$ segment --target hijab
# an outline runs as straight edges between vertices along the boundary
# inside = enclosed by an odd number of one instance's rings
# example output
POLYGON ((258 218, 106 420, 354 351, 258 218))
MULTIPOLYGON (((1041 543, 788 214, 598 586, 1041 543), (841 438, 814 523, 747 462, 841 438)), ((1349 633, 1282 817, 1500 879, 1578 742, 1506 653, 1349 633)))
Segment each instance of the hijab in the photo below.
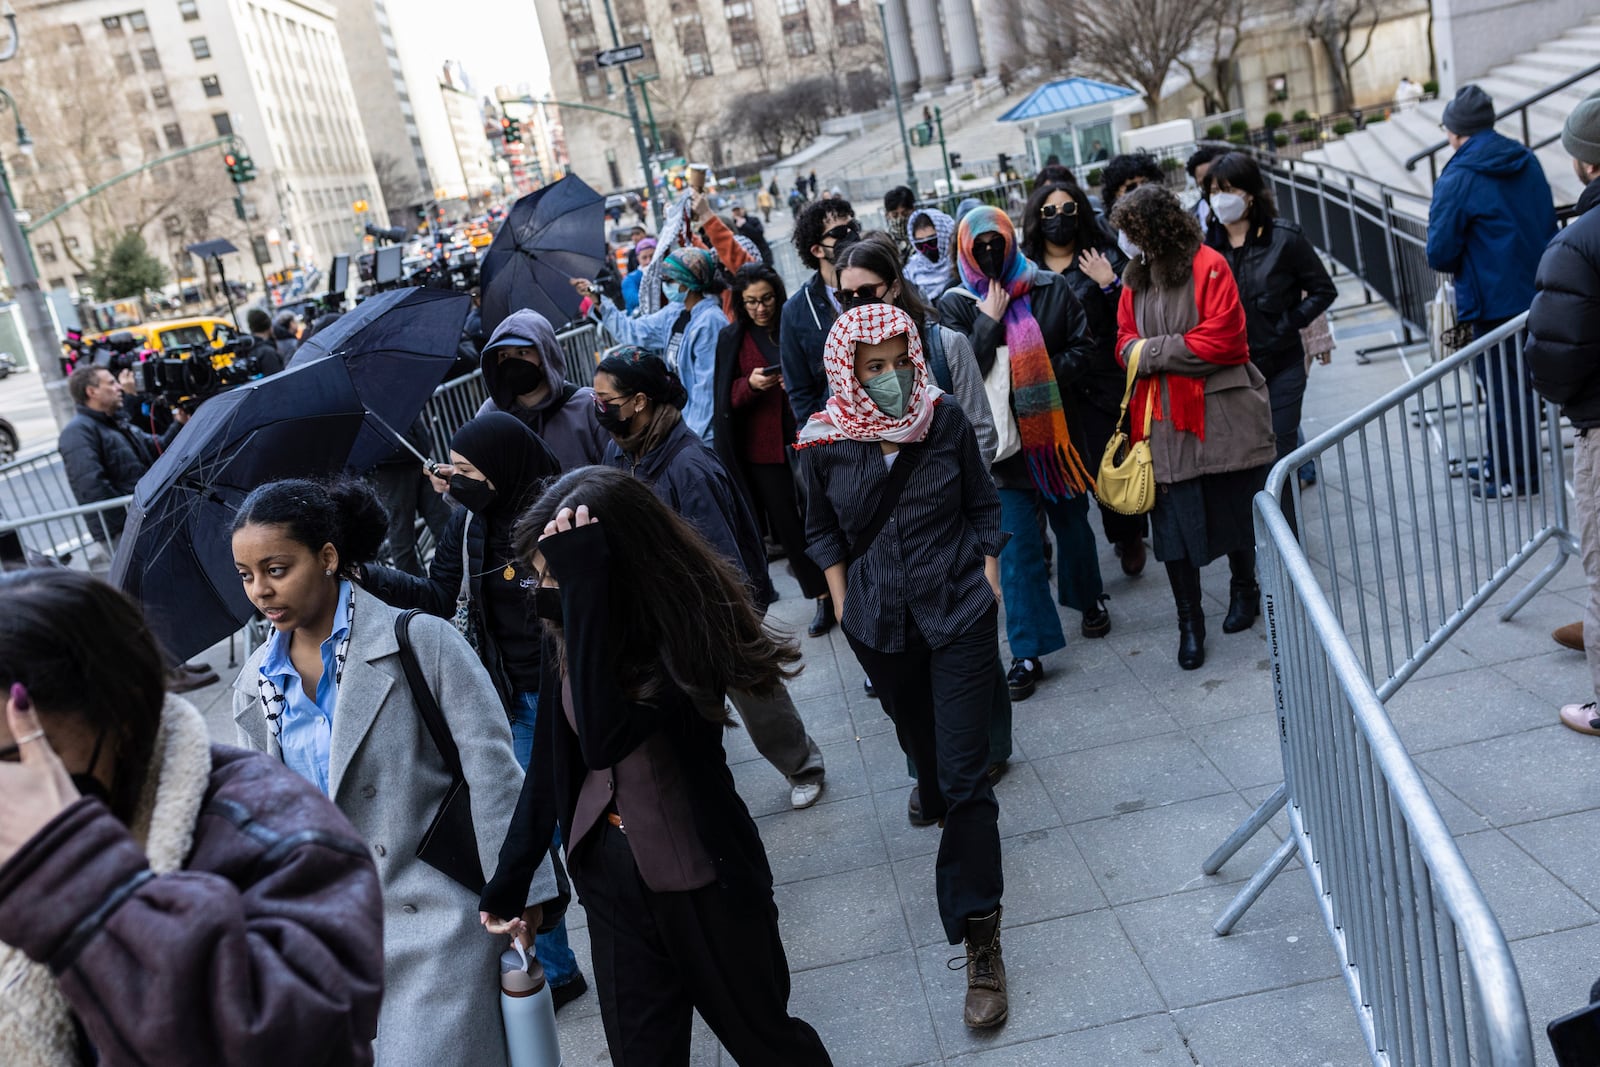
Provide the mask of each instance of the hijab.
POLYGON ((938 398, 943 394, 931 380, 922 352, 922 342, 912 318, 904 311, 890 304, 867 304, 848 310, 835 321, 826 340, 823 365, 832 394, 821 411, 812 416, 800 433, 797 448, 843 440, 870 442, 888 441, 899 444, 918 443, 926 437, 938 398), (860 343, 878 344, 898 335, 905 335, 914 372, 912 394, 902 418, 890 419, 870 397, 855 373, 855 348, 860 343))
POLYGON ((461 426, 450 440, 451 449, 469 460, 494 485, 496 497, 485 515, 492 527, 508 528, 534 500, 546 481, 561 474, 560 464, 543 440, 520 420, 502 412, 488 412, 477 416, 461 426))
POLYGON ((679 284, 691 292, 704 292, 714 280, 717 265, 715 255, 703 249, 690 247, 677 249, 666 256, 662 270, 663 277, 679 284))
POLYGON ((914 235, 919 226, 930 225, 934 228, 938 255, 937 261, 930 261, 915 247, 914 238, 912 251, 903 268, 906 279, 917 287, 930 303, 936 301, 950 285, 950 249, 956 226, 955 219, 941 211, 928 209, 916 212, 911 218, 908 233, 914 235))

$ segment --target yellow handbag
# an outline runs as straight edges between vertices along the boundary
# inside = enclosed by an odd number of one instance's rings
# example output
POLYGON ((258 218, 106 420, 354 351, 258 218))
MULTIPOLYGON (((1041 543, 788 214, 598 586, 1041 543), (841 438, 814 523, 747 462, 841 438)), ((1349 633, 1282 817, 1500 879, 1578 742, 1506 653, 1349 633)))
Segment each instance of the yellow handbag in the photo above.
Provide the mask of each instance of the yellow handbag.
POLYGON ((1128 361, 1127 382, 1116 429, 1107 444, 1096 481, 1096 495, 1102 504, 1113 511, 1126 515, 1139 515, 1152 511, 1156 497, 1156 487, 1149 436, 1154 394, 1153 388, 1148 394, 1145 408, 1146 438, 1131 445, 1125 427, 1128 405, 1137 377, 1137 367, 1145 342, 1142 338, 1136 344, 1128 361))

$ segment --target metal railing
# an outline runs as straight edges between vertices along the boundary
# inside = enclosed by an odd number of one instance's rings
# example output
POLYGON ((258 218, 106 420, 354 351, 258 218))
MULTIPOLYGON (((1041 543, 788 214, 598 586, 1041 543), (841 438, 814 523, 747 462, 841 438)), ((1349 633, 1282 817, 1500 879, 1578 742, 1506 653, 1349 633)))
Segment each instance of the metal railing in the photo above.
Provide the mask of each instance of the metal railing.
MULTIPOLYGON (((1214 922, 1217 933, 1226 935, 1296 853, 1305 861, 1338 949, 1354 971, 1346 974, 1374 1055, 1398 1040, 1416 1042, 1417 1057, 1444 1032, 1458 1030, 1462 1015, 1444 1027, 1398 1000, 1442 997, 1439 975, 1417 973, 1440 935, 1438 907, 1449 912, 1450 949, 1437 954, 1453 962, 1455 928, 1470 925, 1467 963, 1480 982, 1474 1016, 1492 1032, 1474 1031, 1480 1062, 1526 1064, 1526 1011, 1498 930, 1381 706, 1529 563, 1550 547, 1555 555, 1500 612, 1501 621, 1513 617, 1579 550, 1569 525, 1560 412, 1532 392, 1524 349, 1525 315, 1482 337, 1277 462, 1256 505, 1258 563, 1266 602, 1285 781, 1201 866, 1214 874, 1287 803, 1293 831, 1214 922), (1318 491, 1305 497, 1293 473, 1309 459, 1318 463, 1318 491), (1287 486, 1298 521, 1298 537, 1278 506, 1287 486), (1506 1043, 1520 1026, 1522 1045, 1506 1043)), ((1469 1062, 1452 1042, 1446 1063, 1469 1062)))
MULTIPOLYGON (((1554 142, 1560 136, 1559 131, 1536 142, 1532 140, 1529 113, 1531 107, 1579 82, 1600 74, 1600 62, 1546 87, 1497 113, 1495 117, 1495 123, 1516 115, 1520 120, 1521 143, 1534 150, 1554 142)), ((1405 161, 1404 166, 1409 171, 1414 170, 1418 163, 1427 159, 1431 180, 1436 182, 1438 177, 1437 154, 1449 146, 1448 140, 1442 140, 1416 153, 1405 161)))
POLYGON ((129 496, 30 514, 0 513, 0 568, 6 569, 50 563, 79 567, 101 573, 109 569, 116 536, 120 532, 125 511, 133 497, 129 496))

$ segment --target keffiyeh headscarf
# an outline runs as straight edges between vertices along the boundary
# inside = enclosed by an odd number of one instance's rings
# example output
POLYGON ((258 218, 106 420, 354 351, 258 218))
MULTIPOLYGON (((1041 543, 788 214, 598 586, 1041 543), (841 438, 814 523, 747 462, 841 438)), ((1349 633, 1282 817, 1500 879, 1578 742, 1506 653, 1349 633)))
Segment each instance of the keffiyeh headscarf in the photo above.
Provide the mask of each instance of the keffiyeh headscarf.
POLYGON ((677 283, 692 292, 703 292, 713 281, 718 264, 714 254, 705 250, 691 247, 678 249, 665 257, 662 273, 664 278, 677 283))
POLYGON ((835 322, 825 343, 823 365, 832 394, 821 411, 813 415, 800 432, 797 447, 807 447, 842 440, 904 444, 920 442, 927 434, 937 399, 944 394, 932 381, 923 358, 921 341, 913 320, 906 312, 890 304, 869 304, 846 311, 835 322), (859 343, 877 344, 899 335, 907 337, 908 353, 914 369, 912 394, 903 417, 891 420, 872 400, 855 374, 855 349, 859 343))
POLYGON ((965 288, 980 299, 986 295, 991 284, 1001 284, 1012 299, 1002 320, 1011 369, 1013 399, 1024 457, 1034 485, 1049 499, 1070 498, 1093 490, 1093 479, 1073 445, 1065 418, 1061 393, 1040 327, 1032 313, 1030 298, 1037 266, 1019 251, 1010 217, 993 206, 980 206, 965 214, 957 229, 957 268, 965 288), (1006 259, 1001 278, 993 282, 981 272, 972 253, 977 236, 998 232, 1005 239, 1006 259))
POLYGON ((956 226, 955 219, 941 211, 929 209, 914 213, 907 229, 913 240, 918 229, 929 224, 935 229, 938 253, 937 263, 930 261, 914 247, 904 267, 905 277, 920 290, 925 299, 934 303, 951 285, 950 249, 956 226))

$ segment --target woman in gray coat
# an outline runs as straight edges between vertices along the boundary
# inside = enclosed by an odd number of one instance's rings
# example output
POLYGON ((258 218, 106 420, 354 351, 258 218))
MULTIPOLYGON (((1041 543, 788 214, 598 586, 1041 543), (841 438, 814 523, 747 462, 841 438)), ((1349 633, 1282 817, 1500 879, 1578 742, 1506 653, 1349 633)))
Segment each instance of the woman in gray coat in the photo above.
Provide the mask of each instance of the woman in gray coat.
MULTIPOLYGON (((384 994, 374 1049, 378 1067, 439 1067, 444 1064, 502 1067, 508 1062, 499 1005, 499 956, 505 945, 478 928, 478 886, 468 888, 417 857, 417 849, 452 781, 424 724, 402 666, 395 624, 399 613, 353 585, 348 576, 360 563, 372 561, 387 529, 381 505, 363 482, 323 484, 293 479, 260 487, 241 506, 233 530, 234 560, 247 595, 276 631, 251 657, 234 684, 233 707, 240 745, 272 755, 317 785, 346 815, 370 847, 383 890, 384 994)), ((419 614, 408 623, 414 654, 456 743, 468 787, 479 864, 491 872, 523 782, 502 704, 480 661, 463 637, 447 621, 419 614)), ((542 929, 559 918, 565 899, 548 856, 541 862, 526 899, 528 929, 542 929)))

